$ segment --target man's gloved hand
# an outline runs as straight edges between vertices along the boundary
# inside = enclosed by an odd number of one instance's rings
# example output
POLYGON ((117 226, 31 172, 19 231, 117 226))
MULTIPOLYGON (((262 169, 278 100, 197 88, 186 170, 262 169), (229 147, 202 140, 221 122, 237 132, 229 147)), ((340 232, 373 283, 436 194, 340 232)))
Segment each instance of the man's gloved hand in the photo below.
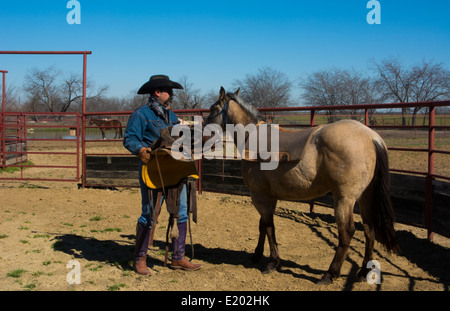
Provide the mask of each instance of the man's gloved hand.
POLYGON ((150 154, 152 149, 149 147, 144 147, 140 149, 138 156, 141 161, 145 164, 147 164, 150 160, 151 156, 150 154))

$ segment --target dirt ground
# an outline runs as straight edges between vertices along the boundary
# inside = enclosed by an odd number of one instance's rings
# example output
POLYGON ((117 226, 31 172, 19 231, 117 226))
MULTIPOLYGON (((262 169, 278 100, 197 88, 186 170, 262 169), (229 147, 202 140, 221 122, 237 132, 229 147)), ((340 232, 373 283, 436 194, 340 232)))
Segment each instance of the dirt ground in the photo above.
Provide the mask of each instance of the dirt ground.
MULTIPOLYGON (((280 269, 270 274, 262 273, 269 252, 267 241, 264 261, 253 265, 250 258, 257 244, 259 216, 248 197, 204 192, 198 196, 198 223, 191 224, 194 249, 194 262, 203 264, 202 270, 193 272, 177 271, 164 266, 165 235, 168 216, 164 205, 157 227, 154 246, 150 248, 148 262, 154 274, 150 277, 137 276, 131 268, 136 221, 140 213, 140 194, 138 189, 120 188, 116 190, 94 189, 78 189, 77 184, 67 182, 18 181, 0 181, 0 291, 116 291, 182 291, 186 290, 205 291, 448 291, 450 284, 450 239, 435 234, 434 243, 426 240, 426 230, 396 223, 396 232, 402 252, 399 256, 388 254, 376 243, 374 257, 380 264, 382 280, 380 285, 354 281, 363 258, 364 238, 359 215, 355 215, 356 231, 339 279, 329 286, 315 285, 331 263, 337 243, 337 231, 331 208, 316 205, 314 214, 309 212, 309 205, 283 201, 278 202, 275 223, 281 261, 280 269), (81 284, 69 284, 66 277, 76 269, 67 263, 75 259, 80 265, 81 284)), ((54 164, 68 162, 67 155, 46 155, 30 154, 30 160, 37 165, 50 160, 54 164)), ((47 168, 31 168, 24 171, 27 177, 49 176, 47 168)), ((37 150, 71 151, 70 147, 55 146, 29 146, 37 150)), ((60 178, 66 173, 56 170, 52 174, 53 178, 60 178)), ((191 247, 187 245, 187 256, 191 256, 191 247)), ((97 147, 97 152, 108 151, 97 147)), ((118 145, 116 152, 123 152, 118 145)), ((17 171, 9 176, 17 176, 17 171)))
MULTIPOLYGON (((21 183, 11 182, 0 186, 1 205, 0 214, 0 291, 32 290, 37 291, 106 291, 110 290, 151 291, 191 290, 230 291, 340 291, 344 290, 369 291, 441 291, 449 289, 450 275, 448 264, 450 257, 450 240, 436 235, 434 244, 428 241, 424 230, 398 224, 396 228, 402 252, 401 256, 389 255, 377 244, 375 255, 380 264, 382 280, 380 285, 355 282, 355 276, 362 261, 364 242, 359 216, 356 216, 357 228, 348 257, 343 266, 341 278, 328 286, 320 286, 315 284, 326 270, 332 259, 337 242, 336 228, 330 208, 317 206, 314 214, 309 213, 308 205, 282 201, 278 205, 278 215, 275 219, 280 255, 282 259, 280 269, 270 274, 261 273, 264 263, 254 265, 249 259, 257 243, 259 216, 247 197, 208 193, 199 194, 199 224, 191 223, 194 249, 194 261, 203 265, 201 270, 194 272, 175 271, 163 266, 167 213, 163 207, 155 237, 155 245, 150 249, 148 263, 154 272, 151 277, 138 276, 132 271, 131 262, 135 233, 136 220, 139 215, 139 192, 134 189, 105 190, 95 189, 78 189, 74 186, 54 187, 36 187, 30 183, 25 186, 21 183), (68 284, 67 275, 75 268, 66 264, 74 259, 80 263, 81 284, 68 284)), ((268 249, 266 244, 265 256, 267 261, 268 249)), ((190 246, 186 254, 190 256, 190 246)))

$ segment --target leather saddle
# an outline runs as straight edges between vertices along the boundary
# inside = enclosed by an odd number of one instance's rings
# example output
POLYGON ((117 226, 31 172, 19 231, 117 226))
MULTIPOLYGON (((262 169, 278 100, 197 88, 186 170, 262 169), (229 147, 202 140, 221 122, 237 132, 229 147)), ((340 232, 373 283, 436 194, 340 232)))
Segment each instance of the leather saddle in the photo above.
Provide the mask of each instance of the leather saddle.
POLYGON ((322 126, 299 130, 290 130, 282 128, 276 125, 279 132, 278 143, 278 151, 277 152, 270 150, 272 144, 277 142, 272 142, 272 134, 271 136, 272 127, 269 123, 266 131, 261 131, 260 125, 265 122, 258 122, 256 129, 257 140, 256 149, 252 147, 250 141, 250 135, 246 142, 243 156, 243 160, 252 161, 271 161, 278 159, 279 162, 298 161, 302 159, 305 146, 307 145, 313 136, 322 126), (267 144, 265 152, 267 152, 271 155, 268 158, 266 153, 262 158, 260 147, 260 139, 266 139, 267 144))
POLYGON ((142 179, 149 188, 156 189, 177 185, 182 179, 189 178, 198 179, 199 177, 197 169, 195 164, 195 160, 188 157, 184 157, 180 159, 173 158, 172 149, 172 145, 178 137, 171 136, 171 127, 160 129, 160 138, 154 142, 151 146, 152 151, 150 161, 146 164, 142 164, 142 179))

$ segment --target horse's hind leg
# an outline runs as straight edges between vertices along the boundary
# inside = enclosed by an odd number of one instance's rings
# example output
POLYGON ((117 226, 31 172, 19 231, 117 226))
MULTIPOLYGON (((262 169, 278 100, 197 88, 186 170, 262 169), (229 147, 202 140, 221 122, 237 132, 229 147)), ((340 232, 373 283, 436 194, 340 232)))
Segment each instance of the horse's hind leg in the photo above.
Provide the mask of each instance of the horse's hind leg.
POLYGON ((338 237, 339 241, 334 258, 328 270, 319 282, 319 284, 330 284, 335 279, 339 277, 341 268, 343 263, 346 258, 350 243, 351 240, 355 231, 355 228, 353 218, 353 211, 355 200, 345 198, 341 198, 337 200, 335 198, 335 216, 337 224, 338 230, 338 237))
POLYGON ((357 276, 359 281, 365 281, 367 274, 370 270, 367 266, 367 263, 372 260, 372 256, 374 247, 375 237, 375 232, 372 224, 370 223, 372 222, 370 213, 372 201, 371 199, 373 194, 372 189, 368 188, 363 194, 359 202, 361 216, 363 221, 364 233, 366 242, 365 245, 365 254, 361 268, 357 276))

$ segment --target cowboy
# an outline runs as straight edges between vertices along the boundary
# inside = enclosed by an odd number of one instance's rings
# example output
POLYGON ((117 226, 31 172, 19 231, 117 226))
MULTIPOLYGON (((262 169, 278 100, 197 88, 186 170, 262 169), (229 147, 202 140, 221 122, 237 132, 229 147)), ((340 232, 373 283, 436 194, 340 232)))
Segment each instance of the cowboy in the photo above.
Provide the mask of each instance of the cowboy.
MULTIPOLYGON (((173 89, 184 89, 179 83, 170 80, 168 76, 164 75, 155 75, 138 90, 137 94, 150 94, 148 103, 135 110, 130 117, 124 135, 123 144, 125 148, 140 159, 139 174, 139 181, 141 193, 142 212, 137 222, 136 233, 136 241, 133 266, 136 272, 141 275, 152 275, 146 264, 146 256, 149 244, 149 238, 151 229, 154 224, 153 221, 154 209, 157 203, 157 190, 149 188, 143 180, 142 175, 142 166, 150 162, 151 154, 150 145, 160 137, 160 130, 179 123, 178 119, 174 112, 169 107, 173 97, 173 89)), ((178 238, 173 238, 173 245, 172 262, 171 266, 173 269, 196 270, 200 269, 201 265, 192 263, 184 257, 187 226, 187 221, 189 217, 187 209, 188 201, 186 187, 184 185, 179 198, 179 207, 177 220, 178 230, 178 238)), ((162 203, 165 198, 159 202, 162 203)))

